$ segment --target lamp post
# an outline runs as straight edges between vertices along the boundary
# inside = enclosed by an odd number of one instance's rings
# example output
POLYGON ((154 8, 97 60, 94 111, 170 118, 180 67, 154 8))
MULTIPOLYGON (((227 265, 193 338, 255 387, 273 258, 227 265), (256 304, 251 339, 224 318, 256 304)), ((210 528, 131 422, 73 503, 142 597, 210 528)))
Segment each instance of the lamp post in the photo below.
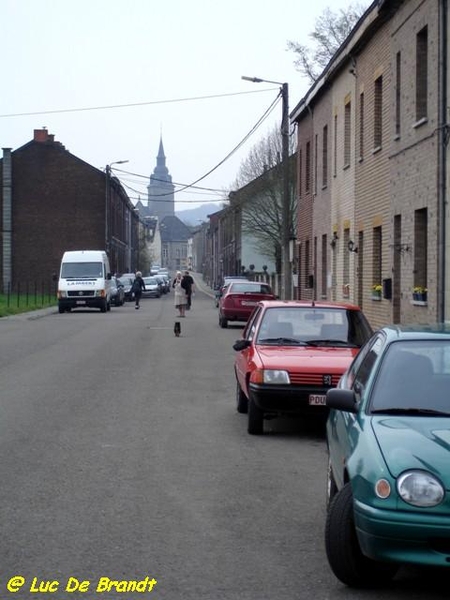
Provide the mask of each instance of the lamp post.
POLYGON ((129 162, 128 160, 119 160, 106 165, 105 169, 106 179, 105 202, 105 248, 107 255, 110 250, 110 211, 111 183, 111 166, 117 164, 123 164, 129 162))
POLYGON ((255 83, 269 83, 281 86, 280 93, 282 100, 282 120, 281 125, 282 145, 283 185, 282 208, 282 266, 281 299, 292 299, 292 283, 291 266, 289 254, 289 248, 291 236, 290 217, 289 165, 289 100, 288 83, 284 83, 253 77, 242 76, 241 79, 255 83))

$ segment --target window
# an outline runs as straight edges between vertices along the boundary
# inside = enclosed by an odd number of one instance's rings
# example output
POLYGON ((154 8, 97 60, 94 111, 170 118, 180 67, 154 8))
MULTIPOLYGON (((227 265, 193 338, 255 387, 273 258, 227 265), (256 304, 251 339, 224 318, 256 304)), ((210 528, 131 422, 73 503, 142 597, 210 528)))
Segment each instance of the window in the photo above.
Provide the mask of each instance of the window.
POLYGON ((327 244, 327 236, 325 233, 322 237, 322 254, 321 277, 321 294, 323 298, 327 297, 327 251, 328 251, 327 244))
POLYGON ((306 144, 306 155, 305 160, 306 158, 305 171, 305 192, 308 193, 310 192, 311 172, 311 151, 310 144, 309 140, 306 144))
POLYGON ((382 227, 375 227, 373 230, 372 268, 373 278, 373 285, 381 285, 382 271, 382 227))
POLYGON ((350 381, 358 399, 360 399, 364 391, 372 371, 373 366, 378 358, 383 343, 381 334, 372 342, 363 347, 363 348, 352 365, 352 371, 349 375, 349 383, 350 381))
POLYGON ((304 267, 305 281, 305 288, 309 287, 309 277, 310 251, 310 244, 309 240, 306 240, 305 243, 304 267))
POLYGON ((383 80, 381 75, 375 80, 374 89, 374 150, 381 148, 382 142, 382 111, 383 89, 383 80))
POLYGON ((344 168, 347 168, 350 164, 351 155, 350 157, 351 148, 351 102, 349 101, 345 104, 344 117, 344 168))
POLYGON ((317 183, 318 171, 317 173, 318 167, 318 135, 316 134, 314 140, 315 138, 314 159, 314 193, 317 194, 317 183))
POLYGON ((359 161, 363 160, 364 152, 364 91, 360 94, 359 117, 359 161))
POLYGON ((414 287, 427 288, 427 247, 428 243, 427 234, 427 224, 428 218, 427 213, 427 209, 423 208, 415 211, 414 218, 414 246, 415 250, 414 257, 414 287))
POLYGON ((335 178, 337 175, 337 138, 338 122, 337 115, 335 115, 334 118, 334 157, 333 155, 334 161, 333 174, 335 178))
POLYGON ((396 78, 395 101, 395 135, 399 138, 401 131, 401 53, 397 51, 396 58, 396 78))
POLYGON ((347 385, 351 388, 354 386, 356 375, 360 369, 361 365, 366 359, 367 355, 371 352, 372 346, 378 341, 376 340, 371 342, 370 340, 364 344, 349 368, 346 381, 346 385, 347 385))
MULTIPOLYGON (((345 298, 349 298, 350 266, 350 251, 344 251, 343 256, 343 295, 345 298)), ((347 227, 344 230, 343 248, 347 250, 350 239, 350 231, 347 227)))
POLYGON ((428 34, 427 27, 425 27, 417 34, 416 57, 416 120, 418 121, 427 117, 428 68, 428 34))
POLYGON ((303 197, 302 196, 302 191, 303 171, 303 162, 302 164, 303 156, 302 149, 299 149, 299 154, 298 158, 299 164, 299 181, 298 188, 299 198, 303 197))
POLYGON ((326 124, 323 128, 322 152, 322 186, 323 188, 327 187, 328 183, 327 177, 328 173, 328 128, 326 124))

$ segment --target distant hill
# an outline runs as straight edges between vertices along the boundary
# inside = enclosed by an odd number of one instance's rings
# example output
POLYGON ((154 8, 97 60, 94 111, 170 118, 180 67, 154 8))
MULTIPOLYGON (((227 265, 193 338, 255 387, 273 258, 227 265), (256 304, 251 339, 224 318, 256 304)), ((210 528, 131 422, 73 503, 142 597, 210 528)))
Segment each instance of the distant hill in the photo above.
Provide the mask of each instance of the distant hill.
POLYGON ((188 209, 186 210, 176 211, 176 216, 188 226, 198 226, 202 222, 208 221, 208 215, 212 214, 220 210, 223 206, 223 202, 218 203, 210 203, 202 205, 196 208, 188 209))

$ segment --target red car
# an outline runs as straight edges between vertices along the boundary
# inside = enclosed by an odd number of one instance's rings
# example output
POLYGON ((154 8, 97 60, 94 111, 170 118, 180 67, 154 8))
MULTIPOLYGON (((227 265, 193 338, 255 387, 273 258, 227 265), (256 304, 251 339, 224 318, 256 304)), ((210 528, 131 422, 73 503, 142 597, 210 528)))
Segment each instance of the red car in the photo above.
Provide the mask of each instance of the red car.
POLYGON ((243 281, 232 281, 224 289, 223 294, 219 301, 219 325, 223 328, 227 328, 229 321, 235 321, 246 322, 250 316, 258 302, 262 300, 270 300, 278 298, 273 293, 271 287, 267 284, 263 282, 243 281))
POLYGON ((326 401, 327 390, 337 385, 340 378, 367 339, 372 335, 372 328, 361 310, 356 306, 347 304, 304 301, 272 301, 258 302, 243 332, 243 337, 232 346, 237 352, 234 365, 237 384, 236 392, 237 410, 241 413, 248 413, 248 433, 262 435, 264 419, 289 414, 327 414, 326 401))

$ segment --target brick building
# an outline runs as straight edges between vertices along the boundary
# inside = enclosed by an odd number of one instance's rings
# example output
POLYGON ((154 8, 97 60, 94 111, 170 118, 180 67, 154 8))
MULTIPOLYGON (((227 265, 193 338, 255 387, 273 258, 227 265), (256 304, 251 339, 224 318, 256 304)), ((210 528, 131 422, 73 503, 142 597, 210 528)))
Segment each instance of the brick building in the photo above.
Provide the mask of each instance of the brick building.
POLYGON ((449 284, 450 254, 446 246, 448 223, 446 194, 448 126, 447 121, 448 83, 447 3, 439 0, 379 0, 372 3, 317 81, 292 112, 290 120, 298 126, 298 187, 299 297, 351 301, 360 305, 375 326, 390 322, 424 322, 448 319, 450 308, 449 284), (415 288, 427 288, 426 299, 417 300, 413 294, 415 288), (382 286, 383 294, 372 294, 374 286, 382 286))
POLYGON ((81 249, 106 249, 109 255, 112 271, 130 271, 136 267, 138 229, 139 219, 129 198, 117 179, 111 176, 110 169, 104 172, 90 165, 72 154, 46 130, 34 130, 34 139, 14 151, 5 147, 0 162, 0 213, 1 225, 0 248, 0 283, 4 292, 10 286, 15 290, 20 282, 22 291, 26 285, 39 285, 51 281, 53 273, 58 272, 63 251, 81 249))

